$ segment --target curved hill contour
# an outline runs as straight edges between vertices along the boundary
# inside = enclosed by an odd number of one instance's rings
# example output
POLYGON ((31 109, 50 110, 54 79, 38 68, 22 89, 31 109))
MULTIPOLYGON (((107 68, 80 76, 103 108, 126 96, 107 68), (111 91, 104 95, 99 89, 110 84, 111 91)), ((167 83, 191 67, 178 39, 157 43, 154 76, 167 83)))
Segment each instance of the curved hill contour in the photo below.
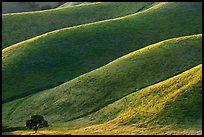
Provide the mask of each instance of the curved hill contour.
MULTIPOLYGON (((177 75, 173 77, 161 82, 150 86, 145 88, 126 96, 119 100, 103 108, 96 112, 84 117, 68 122, 58 123, 53 126, 48 130, 41 130, 39 134, 103 134, 143 134, 165 134, 170 135, 174 134, 183 135, 191 135, 202 134, 202 64, 199 65, 177 75)), ((13 134, 31 134, 34 132, 26 131, 14 131, 13 134)))
POLYGON ((113 18, 119 17, 138 12, 152 6, 153 2, 127 2, 122 4, 119 2, 107 2, 103 3, 97 3, 85 4, 68 7, 54 9, 41 11, 10 14, 4 14, 2 18, 2 45, 2 49, 17 43, 31 38, 51 31, 67 27, 69 27, 89 23, 108 19, 113 18))
MULTIPOLYGON (((202 128, 202 64, 199 65, 177 75, 173 77, 161 82, 150 86, 126 96, 119 100, 88 116, 77 119, 64 124, 63 127, 71 128, 72 130, 57 129, 58 133, 65 134, 63 133, 70 134, 68 133, 75 134, 186 134, 201 134, 202 128)), ((62 124, 55 127, 62 126, 62 125, 62 124)))
POLYGON ((37 93, 22 100, 7 103, 3 105, 3 122, 9 124, 22 126, 29 115, 36 114, 44 115, 51 124, 58 122, 65 122, 85 116, 92 113, 125 96, 130 93, 135 92, 143 88, 157 83, 180 73, 202 63, 202 35, 192 35, 168 40, 157 43, 131 53, 120 58, 104 66, 93 71, 80 76, 57 87, 37 93))
MULTIPOLYGON (((145 11, 118 19, 115 19, 64 29, 48 33, 3 49, 2 61, 3 85, 3 102, 6 102, 57 86, 78 76, 102 66, 119 57, 133 51, 154 43, 170 38, 186 35, 201 33, 202 28, 201 19, 201 11, 202 3, 162 3, 145 11), (15 90, 15 95, 13 94, 15 90)), ((192 60, 191 63, 197 63, 192 60)), ((190 53, 188 57, 192 57, 190 53)), ((196 55, 199 57, 200 53, 196 55)), ((196 47, 192 52, 197 49, 196 47)))

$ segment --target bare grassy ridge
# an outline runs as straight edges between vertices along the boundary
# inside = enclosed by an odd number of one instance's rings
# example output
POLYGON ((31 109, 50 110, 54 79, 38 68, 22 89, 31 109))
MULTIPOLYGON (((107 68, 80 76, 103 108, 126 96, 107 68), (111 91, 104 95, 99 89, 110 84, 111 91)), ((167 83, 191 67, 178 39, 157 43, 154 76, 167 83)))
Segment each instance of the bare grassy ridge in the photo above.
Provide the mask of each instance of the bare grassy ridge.
POLYGON ((43 35, 33 39, 14 45, 3 50, 2 61, 3 85, 3 102, 9 101, 32 94, 37 92, 57 86, 78 76, 102 66, 121 56, 146 46, 169 38, 192 34, 201 33, 201 3, 162 3, 153 8, 143 12, 115 20, 108 20, 100 23, 96 23, 70 28, 64 29, 43 35))

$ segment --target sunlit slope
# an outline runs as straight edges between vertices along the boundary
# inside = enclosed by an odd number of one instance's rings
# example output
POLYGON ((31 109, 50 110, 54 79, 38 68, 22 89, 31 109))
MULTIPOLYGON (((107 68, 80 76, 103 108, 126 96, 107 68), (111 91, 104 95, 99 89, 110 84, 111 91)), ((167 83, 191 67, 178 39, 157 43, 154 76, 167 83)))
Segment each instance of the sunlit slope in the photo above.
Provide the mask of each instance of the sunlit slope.
POLYGON ((96 3, 69 7, 53 9, 54 10, 49 10, 37 12, 32 12, 17 14, 11 14, 3 15, 2 20, 2 49, 11 45, 22 41, 54 30, 66 27, 74 26, 103 20, 113 18, 124 16, 133 13, 135 13, 140 10, 147 8, 153 4, 153 2, 126 2, 121 4, 120 2, 107 2, 103 3, 96 3))
MULTIPOLYGON (((88 127, 68 132, 66 133, 79 134, 165 134, 197 134, 197 133, 201 134, 202 126, 202 66, 201 64, 178 75, 156 84, 143 89, 139 91, 126 96, 119 100, 88 116, 75 120, 63 125, 64 127, 75 128, 83 126, 93 125, 93 126, 88 127), (96 123, 101 123, 101 125, 94 125, 96 123)), ((63 134, 63 130, 61 133, 63 134)))
MULTIPOLYGON (((202 35, 194 35, 192 36, 187 36, 168 40, 157 43, 131 53, 120 58, 100 68, 85 74, 54 88, 37 93, 20 102, 16 101, 3 105, 3 114, 5 124, 22 126, 29 115, 36 114, 43 114, 50 123, 64 122, 84 116, 96 111, 109 104, 125 96, 126 95, 173 76, 197 65, 202 62, 202 35)), ((11 95, 3 93, 4 98, 11 95)), ((13 95, 17 95, 17 91, 12 93, 13 95)))
MULTIPOLYGON (((82 74, 88 72, 108 63, 109 62, 121 56, 146 46, 166 39, 190 34, 201 33, 201 3, 163 3, 154 8, 144 12, 123 18, 119 20, 114 20, 71 28, 72 29, 65 29, 51 33, 14 45, 3 50, 2 61, 3 85, 3 101, 9 101, 33 93, 46 89, 57 86, 82 74)), ((202 54, 198 54, 199 57, 202 54)))
MULTIPOLYGON (((107 106, 96 112, 84 117, 68 122, 60 123, 53 125, 48 129, 44 129, 40 130, 39 134, 107 134, 176 134, 180 135, 189 134, 193 135, 196 134, 202 134, 202 68, 201 64, 184 72, 166 80, 143 89, 139 91, 126 96, 119 100, 107 106), (67 130, 72 129, 74 130, 67 130)), ((12 134, 33 134, 33 131, 17 131, 12 134)))

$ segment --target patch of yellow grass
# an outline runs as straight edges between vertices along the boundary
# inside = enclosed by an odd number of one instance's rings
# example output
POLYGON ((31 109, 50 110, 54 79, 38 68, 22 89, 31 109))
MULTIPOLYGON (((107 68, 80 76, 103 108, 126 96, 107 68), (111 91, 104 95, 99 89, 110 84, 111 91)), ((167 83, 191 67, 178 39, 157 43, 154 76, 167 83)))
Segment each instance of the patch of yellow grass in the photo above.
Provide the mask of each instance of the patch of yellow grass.
POLYGON ((125 111, 119 115, 114 119, 108 122, 120 123, 124 121, 127 121, 131 119, 135 118, 136 115, 142 115, 146 117, 141 119, 140 120, 136 122, 139 124, 143 124, 157 117, 157 114, 165 107, 166 103, 171 101, 175 99, 181 92, 185 92, 191 86, 199 82, 202 78, 202 64, 199 65, 195 67, 176 76, 154 85, 141 90, 137 95, 137 99, 140 98, 142 99, 142 102, 138 100, 135 104, 133 101, 133 105, 128 107, 125 111), (193 74, 194 75, 189 75, 189 74, 193 74))
POLYGON ((65 132, 66 135, 67 134, 69 133, 67 133, 64 131, 60 131, 50 130, 41 130, 36 133, 33 132, 35 131, 29 131, 23 130, 21 131, 13 131, 12 134, 17 135, 58 135, 56 134, 60 135, 58 134, 64 134, 64 133, 65 132))
POLYGON ((138 128, 138 127, 134 125, 124 126, 119 126, 112 124, 96 124, 98 125, 93 125, 88 127, 75 130, 41 130, 36 133, 35 133, 32 131, 16 131, 12 132, 12 134, 17 135, 66 135, 70 134, 75 135, 114 135, 166 135, 164 134, 171 135, 201 135, 202 133, 202 131, 191 130, 187 129, 169 130, 169 126, 162 127, 158 126, 155 126, 151 128, 138 128))

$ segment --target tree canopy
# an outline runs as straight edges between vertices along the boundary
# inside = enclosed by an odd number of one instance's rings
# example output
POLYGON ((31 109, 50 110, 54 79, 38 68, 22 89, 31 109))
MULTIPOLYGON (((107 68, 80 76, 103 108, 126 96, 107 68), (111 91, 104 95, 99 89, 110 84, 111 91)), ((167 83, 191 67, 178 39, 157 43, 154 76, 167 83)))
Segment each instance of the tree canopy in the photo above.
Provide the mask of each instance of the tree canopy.
POLYGON ((48 127, 49 126, 47 121, 43 119, 45 118, 44 117, 40 115, 32 115, 30 120, 27 120, 26 123, 26 127, 30 129, 33 129, 35 132, 36 133, 38 129, 39 128, 48 127))

